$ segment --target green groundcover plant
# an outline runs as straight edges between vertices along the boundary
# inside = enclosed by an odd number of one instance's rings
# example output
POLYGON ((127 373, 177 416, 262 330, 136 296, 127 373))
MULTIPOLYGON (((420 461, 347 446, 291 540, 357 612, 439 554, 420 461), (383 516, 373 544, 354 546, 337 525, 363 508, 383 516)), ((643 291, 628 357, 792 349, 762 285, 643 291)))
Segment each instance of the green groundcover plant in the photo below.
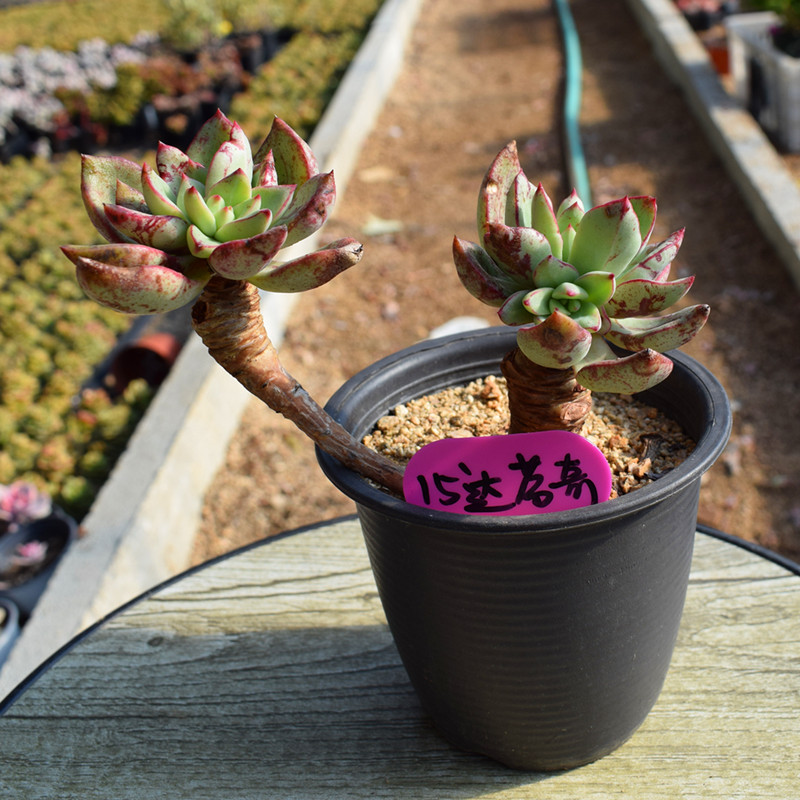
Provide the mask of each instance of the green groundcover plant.
MULTIPOLYGON (((51 160, 15 158, 0 167, 0 354, 4 367, 0 380, 0 484, 23 480, 32 482, 78 519, 84 516, 153 396, 151 388, 136 380, 117 398, 101 387, 86 389, 86 382, 131 324, 133 317, 88 301, 78 284, 72 267, 61 255, 57 246, 68 240, 97 245, 102 239, 86 216, 77 178, 82 167, 78 154, 69 153, 51 160), (52 212, 53 198, 57 198, 58 214, 52 212)), ((336 0, 282 0, 269 7, 277 26, 295 25, 299 31, 234 101, 234 106, 256 110, 244 122, 245 129, 255 129, 277 114, 309 136, 380 5, 379 0, 360 0, 355 4, 336 0)), ((144 18, 150 26, 165 18, 167 4, 136 1, 123 9, 87 0, 67 4, 45 3, 0 10, 0 50, 12 49, 17 42, 37 46, 74 46, 77 40, 105 33, 115 41, 129 41, 144 18), (67 8, 69 16, 74 25, 58 16, 67 8), (125 22, 118 30, 109 16, 125 22)))

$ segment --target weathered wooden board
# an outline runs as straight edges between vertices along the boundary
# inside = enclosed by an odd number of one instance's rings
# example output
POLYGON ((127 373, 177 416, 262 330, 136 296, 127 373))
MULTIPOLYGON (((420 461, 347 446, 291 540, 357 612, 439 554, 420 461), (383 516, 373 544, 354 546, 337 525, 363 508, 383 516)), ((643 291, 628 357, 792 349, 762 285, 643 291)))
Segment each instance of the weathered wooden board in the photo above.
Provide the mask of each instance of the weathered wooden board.
POLYGON ((356 521, 348 521, 258 546, 197 571, 140 602, 98 628, 48 669, 0 717, 0 797, 30 800, 113 798, 210 800, 379 798, 437 800, 473 798, 607 799, 800 798, 800 578, 781 567, 733 545, 699 534, 683 628, 667 683, 658 704, 632 740, 602 761, 567 773, 548 775, 513 772, 481 757, 458 752, 441 739, 422 714, 387 631, 356 521))

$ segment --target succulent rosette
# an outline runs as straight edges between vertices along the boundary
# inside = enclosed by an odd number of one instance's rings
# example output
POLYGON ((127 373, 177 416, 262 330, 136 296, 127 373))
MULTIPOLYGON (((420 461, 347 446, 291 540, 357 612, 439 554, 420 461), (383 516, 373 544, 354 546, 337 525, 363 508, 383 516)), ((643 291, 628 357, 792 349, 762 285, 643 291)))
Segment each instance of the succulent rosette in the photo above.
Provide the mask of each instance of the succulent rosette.
POLYGON ((82 156, 82 196, 91 221, 109 244, 90 246, 66 246, 61 249, 76 264, 79 285, 93 300, 125 313, 142 314, 165 312, 195 301, 213 275, 236 281, 248 281, 263 290, 294 293, 317 287, 359 260, 362 247, 355 239, 342 239, 314 252, 278 264, 274 259, 281 250, 311 235, 323 225, 336 195, 333 173, 318 173, 316 160, 307 144, 283 121, 276 118, 268 135, 254 155, 241 127, 218 111, 199 131, 185 152, 163 143, 157 147, 155 168, 118 157, 82 156))
POLYGON ((684 345, 702 328, 709 314, 709 306, 697 305, 662 314, 684 296, 693 283, 693 276, 669 281, 670 266, 684 238, 681 229, 659 243, 650 243, 656 220, 656 200, 649 196, 626 197, 586 210, 574 190, 556 209, 541 185, 535 186, 524 176, 513 141, 498 154, 484 179, 479 195, 478 222, 481 244, 454 238, 454 261, 463 285, 480 301, 496 307, 503 323, 518 327, 517 346, 528 359, 544 368, 574 369, 578 383, 590 390, 629 393, 643 391, 668 377, 673 364, 662 352, 684 345), (634 352, 630 355, 617 355, 610 345, 634 352))
POLYGON ((320 286, 360 260, 363 246, 349 237, 282 262, 275 261, 279 252, 313 234, 324 224, 336 194, 333 173, 320 173, 310 147, 284 122, 276 118, 269 133, 254 155, 241 127, 219 111, 199 129, 186 152, 162 143, 157 147, 155 168, 118 157, 83 157, 81 179, 83 199, 91 221, 109 243, 95 246, 66 246, 61 249, 75 263, 78 281, 90 299, 128 314, 162 313, 192 303, 191 324, 214 360, 252 394, 293 423, 317 445, 345 465, 399 493, 402 489, 402 469, 358 440, 324 411, 282 364, 264 324, 259 290, 299 292, 320 286))

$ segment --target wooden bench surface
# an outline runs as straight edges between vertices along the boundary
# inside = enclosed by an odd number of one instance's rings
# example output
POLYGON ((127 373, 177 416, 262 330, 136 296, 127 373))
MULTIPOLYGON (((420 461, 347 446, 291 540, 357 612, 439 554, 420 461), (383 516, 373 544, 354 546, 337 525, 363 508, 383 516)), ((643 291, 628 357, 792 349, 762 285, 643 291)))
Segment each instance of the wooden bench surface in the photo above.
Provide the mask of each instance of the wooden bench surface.
POLYGON ((0 797, 51 800, 58 798, 236 800, 247 798, 377 798, 435 800, 478 798, 661 799, 800 798, 800 578, 788 569, 746 549, 705 534, 698 534, 690 587, 679 641, 662 696, 641 729, 619 751, 587 767, 554 775, 514 772, 481 757, 456 751, 441 739, 422 714, 386 628, 357 521, 343 520, 254 546, 187 574, 129 606, 88 633, 6 702, 0 720, 0 797))

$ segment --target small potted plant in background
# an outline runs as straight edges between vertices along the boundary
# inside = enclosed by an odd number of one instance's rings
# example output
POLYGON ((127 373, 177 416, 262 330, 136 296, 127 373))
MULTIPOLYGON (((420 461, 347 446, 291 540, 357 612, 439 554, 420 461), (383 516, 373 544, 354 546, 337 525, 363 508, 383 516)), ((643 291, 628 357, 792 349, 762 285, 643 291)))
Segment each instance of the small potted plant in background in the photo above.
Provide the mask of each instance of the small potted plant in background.
POLYGON ((800 152, 800 0, 748 0, 742 9, 745 13, 731 15, 725 21, 729 43, 730 67, 736 96, 780 147, 789 152, 800 152))
POLYGON ((675 0, 676 5, 697 35, 706 50, 713 65, 719 74, 727 75, 730 69, 729 62, 728 43, 724 23, 725 18, 738 11, 738 0, 675 0))
POLYGON ((794 58, 800 58, 800 2, 796 0, 747 0, 746 8, 753 11, 772 12, 777 16, 777 22, 769 27, 769 34, 776 47, 781 51, 794 58))
MULTIPOLYGON (((653 706, 667 671, 683 606, 694 539, 700 476, 720 453, 730 429, 730 411, 720 386, 699 364, 679 354, 659 354, 690 339, 704 324, 709 309, 701 305, 650 319, 683 297, 692 279, 666 280, 683 233, 650 245, 656 210, 653 198, 626 198, 585 212, 574 193, 558 210, 522 173, 513 143, 503 150, 491 166, 479 193, 479 245, 456 239, 454 256, 462 281, 475 296, 498 307, 508 326, 427 342, 384 360, 351 379, 322 410, 283 367, 263 328, 258 291, 301 291, 319 286, 359 260, 362 246, 350 238, 279 263, 279 251, 320 228, 336 193, 332 174, 320 174, 308 146, 279 119, 254 156, 239 126, 217 112, 184 153, 160 144, 154 168, 117 158, 83 157, 82 185, 87 211, 109 245, 64 247, 88 296, 126 313, 156 313, 191 303, 193 324, 214 358, 256 396, 297 424, 318 446, 323 470, 356 503, 387 618, 412 682, 440 730, 454 743, 524 769, 560 769, 588 762, 611 751, 631 735, 653 706), (553 431, 572 437, 591 408, 591 390, 641 393, 647 401, 679 422, 696 444, 685 462, 626 496, 565 511, 548 511, 533 460, 518 462, 522 496, 510 515, 463 514, 404 500, 404 466, 361 441, 390 409, 411 399, 496 374, 502 364, 511 388, 511 431, 553 431)), ((577 495, 581 466, 565 452, 562 488, 577 495)), ((478 498, 491 497, 490 479, 479 484, 478 498)), ((464 476, 454 486, 473 492, 464 476)))
POLYGON ((77 526, 74 520, 52 504, 49 496, 39 491, 33 483, 18 481, 9 485, 0 486, 0 597, 13 601, 18 609, 20 622, 24 623, 29 617, 65 550, 77 535, 77 526))
POLYGON ((738 2, 734 0, 674 0, 677 6, 694 30, 699 31, 705 31, 720 23, 724 17, 738 10, 738 2))

